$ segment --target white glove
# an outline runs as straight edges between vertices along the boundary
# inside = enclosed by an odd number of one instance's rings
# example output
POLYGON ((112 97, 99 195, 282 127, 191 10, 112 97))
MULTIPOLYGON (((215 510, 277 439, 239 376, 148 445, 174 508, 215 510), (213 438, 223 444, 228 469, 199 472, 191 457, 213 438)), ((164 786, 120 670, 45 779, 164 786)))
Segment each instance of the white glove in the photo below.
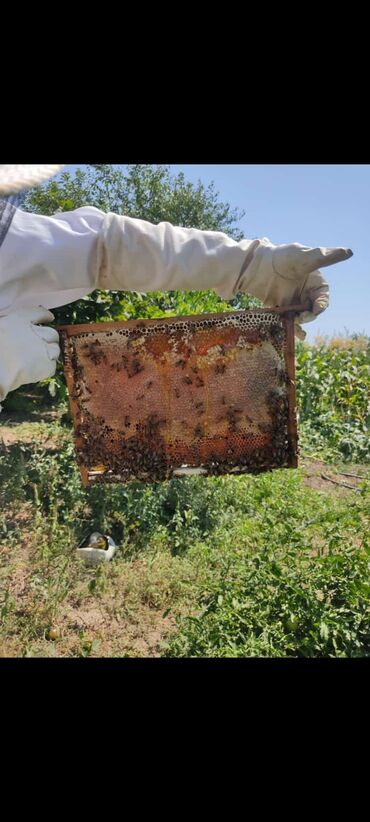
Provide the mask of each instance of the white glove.
MULTIPOLYGON (((297 243, 274 246, 265 238, 255 253, 254 259, 242 278, 239 287, 262 300, 266 306, 284 306, 298 304, 308 304, 311 309, 296 316, 297 323, 310 322, 329 305, 329 285, 317 268, 328 266, 350 258, 354 253, 348 248, 310 248, 297 243)), ((306 336, 298 324, 295 331, 302 340, 306 336)))
POLYGON ((53 321, 54 317, 52 313, 41 307, 26 309, 21 309, 5 316, 0 316, 0 401, 4 399, 9 392, 14 390, 23 384, 34 383, 54 375, 56 368, 56 362, 60 353, 58 332, 50 327, 43 327, 37 324, 53 321))
POLYGON ((146 221, 103 212, 92 206, 48 217, 27 213, 17 209, 8 221, 0 250, 0 310, 7 311, 13 307, 39 304, 54 307, 79 299, 97 288, 145 292, 157 290, 200 290, 213 288, 222 297, 228 299, 242 290, 262 300, 265 306, 281 306, 308 303, 311 309, 298 319, 304 322, 311 320, 328 306, 328 285, 316 268, 333 264, 349 258, 353 253, 348 249, 311 249, 299 244, 275 246, 268 239, 235 241, 223 233, 176 227, 165 221, 155 226, 146 221))

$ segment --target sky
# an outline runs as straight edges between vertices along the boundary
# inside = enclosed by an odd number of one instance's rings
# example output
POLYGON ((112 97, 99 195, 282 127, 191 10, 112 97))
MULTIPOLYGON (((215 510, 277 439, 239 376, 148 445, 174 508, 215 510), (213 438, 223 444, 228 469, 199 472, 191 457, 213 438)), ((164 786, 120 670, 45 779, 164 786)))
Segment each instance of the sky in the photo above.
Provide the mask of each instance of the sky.
MULTIPOLYGON (((355 255, 349 260, 322 270, 330 286, 330 307, 312 323, 305 325, 308 341, 312 343, 317 335, 330 336, 353 332, 370 334, 370 165, 353 164, 267 164, 168 164, 172 173, 184 172, 186 179, 192 182, 214 183, 222 201, 246 212, 238 225, 247 239, 266 237, 274 244, 298 242, 308 246, 344 246, 352 249, 355 255)), ((73 170, 84 165, 66 166, 66 170, 73 170)))

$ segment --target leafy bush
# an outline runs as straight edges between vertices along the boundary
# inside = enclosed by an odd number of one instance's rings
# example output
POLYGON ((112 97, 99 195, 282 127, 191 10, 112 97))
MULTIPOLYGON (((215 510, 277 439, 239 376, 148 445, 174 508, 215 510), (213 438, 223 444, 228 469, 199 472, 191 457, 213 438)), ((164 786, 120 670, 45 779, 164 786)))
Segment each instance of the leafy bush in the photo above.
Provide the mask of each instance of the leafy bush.
MULTIPOLYGON (((294 656, 302 657, 333 656, 370 656, 370 543, 366 526, 369 522, 370 504, 369 486, 349 506, 347 501, 339 503, 300 486, 296 473, 292 479, 282 472, 276 472, 273 476, 257 477, 248 485, 242 485, 253 514, 248 517, 236 511, 221 524, 209 544, 205 561, 208 569, 207 578, 199 585, 198 598, 200 609, 197 613, 179 621, 179 632, 169 641, 167 656, 261 657, 294 656)), ((204 554, 204 546, 197 546, 192 551, 193 561, 198 553, 204 554)))

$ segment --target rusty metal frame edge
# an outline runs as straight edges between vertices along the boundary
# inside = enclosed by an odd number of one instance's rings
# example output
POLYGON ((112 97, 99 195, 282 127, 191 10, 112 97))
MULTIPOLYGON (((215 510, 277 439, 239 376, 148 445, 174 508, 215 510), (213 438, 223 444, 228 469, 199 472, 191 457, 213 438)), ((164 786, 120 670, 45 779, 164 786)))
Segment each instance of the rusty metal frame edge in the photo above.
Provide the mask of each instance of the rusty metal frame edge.
POLYGON ((283 319, 286 330, 286 345, 284 353, 286 368, 289 382, 288 383, 288 437, 290 448, 290 459, 288 468, 298 468, 298 438, 296 408, 296 389, 295 366, 295 347, 294 324, 294 313, 290 312, 283 319))

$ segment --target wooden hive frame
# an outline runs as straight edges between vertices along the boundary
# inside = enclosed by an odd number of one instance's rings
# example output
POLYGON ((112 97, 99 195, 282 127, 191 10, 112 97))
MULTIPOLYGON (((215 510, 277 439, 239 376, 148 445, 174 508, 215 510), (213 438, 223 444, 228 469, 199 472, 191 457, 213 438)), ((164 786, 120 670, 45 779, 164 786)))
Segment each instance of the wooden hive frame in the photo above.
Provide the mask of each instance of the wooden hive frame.
POLYGON ((99 482, 158 481, 189 474, 215 474, 256 472, 285 467, 297 468, 297 436, 295 374, 294 318, 305 306, 290 306, 289 309, 262 309, 159 319, 60 326, 59 330, 74 428, 77 454, 83 483, 89 485, 99 482))

